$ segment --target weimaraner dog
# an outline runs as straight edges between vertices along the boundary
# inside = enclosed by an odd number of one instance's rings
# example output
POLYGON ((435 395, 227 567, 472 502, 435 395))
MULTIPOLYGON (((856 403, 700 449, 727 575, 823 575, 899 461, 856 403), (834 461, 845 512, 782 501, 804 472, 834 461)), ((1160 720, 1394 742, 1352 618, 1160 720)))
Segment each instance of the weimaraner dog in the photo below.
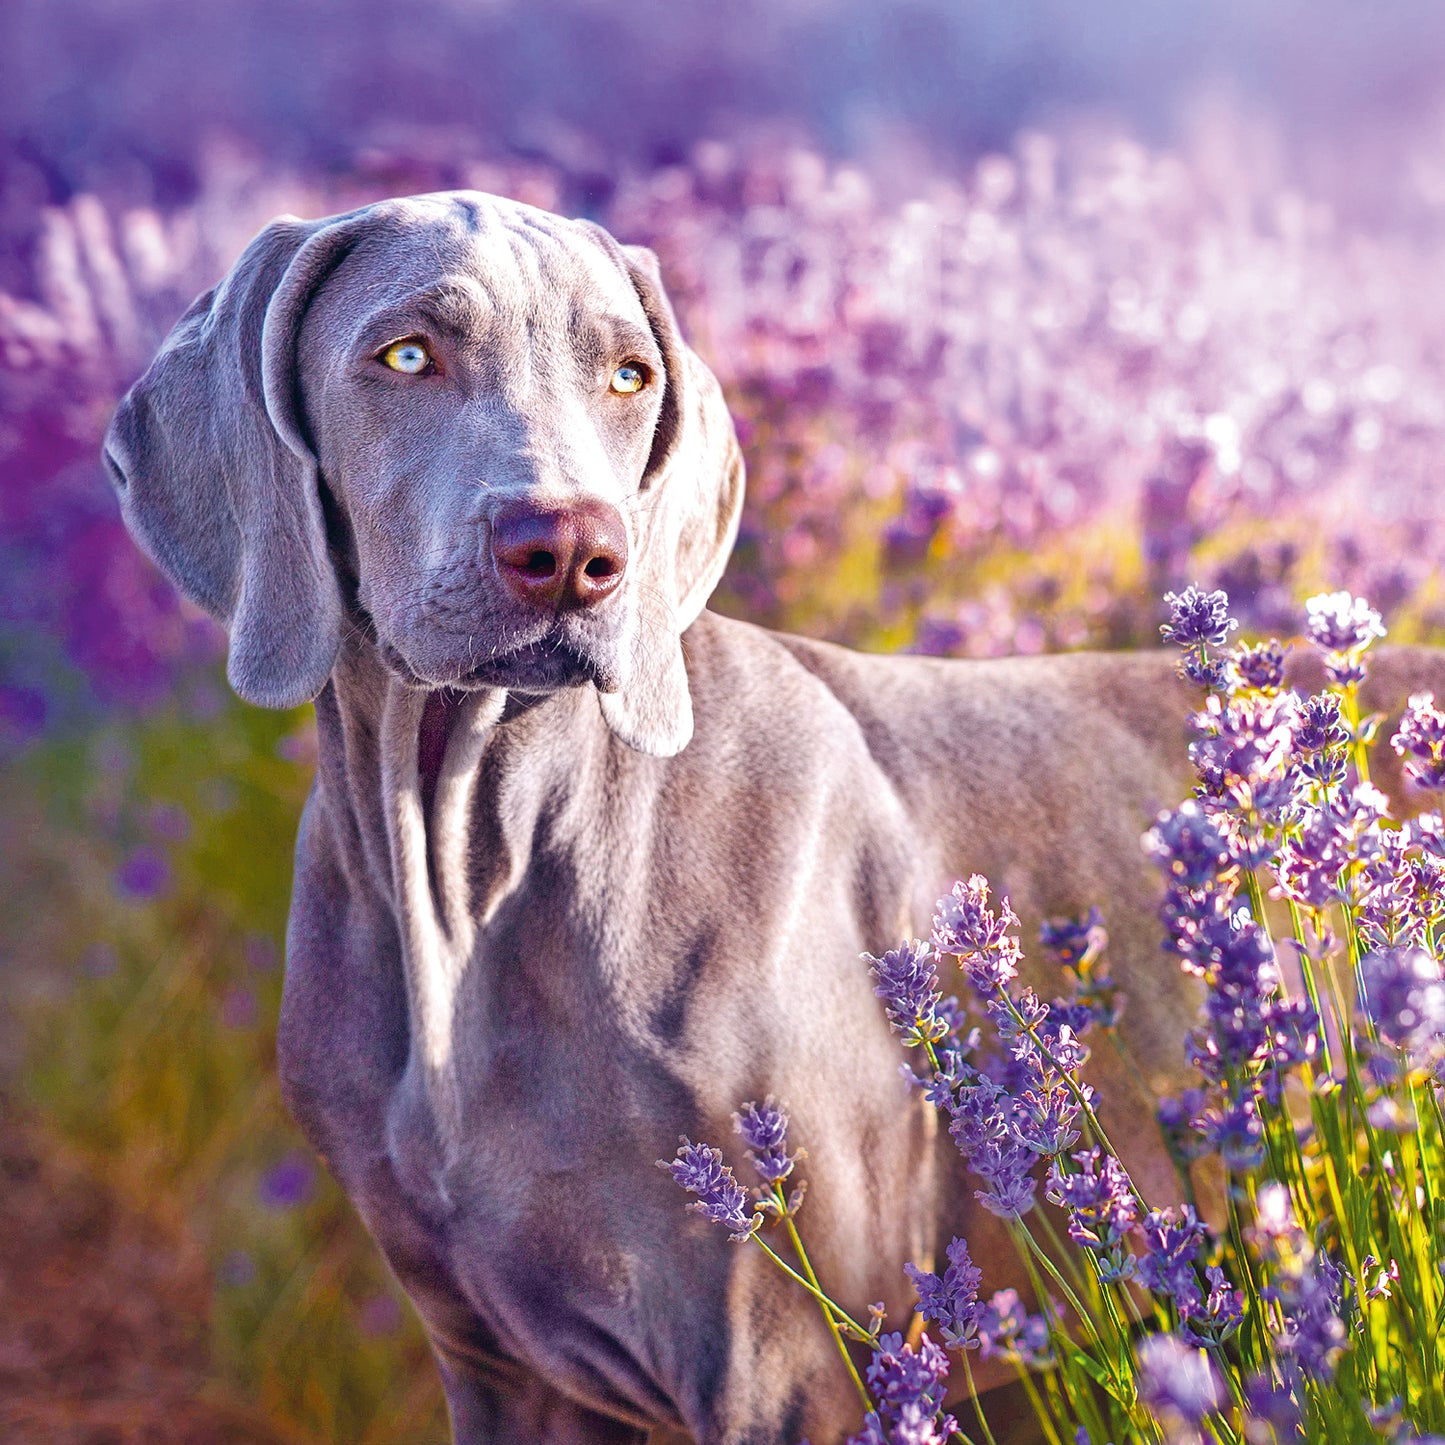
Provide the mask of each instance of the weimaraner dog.
MULTIPOLYGON (((276 708, 316 700, 321 760, 298 840, 278 1057, 289 1106, 358 1208, 431 1334, 458 1442, 694 1440, 706 1445, 835 1440, 859 1423, 856 1400, 812 1302, 761 1255, 698 1218, 656 1163, 682 1136, 725 1143, 733 1109, 770 1092, 787 1102, 812 1186, 801 1222, 822 1278, 848 1307, 883 1299, 899 1321, 912 1305, 903 1262, 933 1259, 956 1232, 1004 1285, 1009 1254, 951 1147, 898 1077, 901 1055, 860 957, 920 932, 952 879, 980 871, 1010 895, 1028 931, 1044 916, 1106 907, 1115 972, 1130 996, 1126 1038, 1147 1077, 1176 1078, 1193 999, 1161 954, 1140 834, 1155 811, 1182 797, 1186 715, 1197 703, 1164 653, 973 662, 867 656, 728 620, 703 610, 733 543, 744 469, 718 384, 680 337, 652 256, 591 225, 465 191, 379 203, 329 220, 274 222, 189 310, 114 416, 105 457, 132 533, 183 593, 228 626, 230 680, 242 698, 276 708)), ((1098 1051, 1095 1079, 1134 1170, 1158 1195, 1171 1190, 1144 1096, 1098 1051)), ((1393 690, 1399 696, 1421 671, 1399 655, 1393 690)))

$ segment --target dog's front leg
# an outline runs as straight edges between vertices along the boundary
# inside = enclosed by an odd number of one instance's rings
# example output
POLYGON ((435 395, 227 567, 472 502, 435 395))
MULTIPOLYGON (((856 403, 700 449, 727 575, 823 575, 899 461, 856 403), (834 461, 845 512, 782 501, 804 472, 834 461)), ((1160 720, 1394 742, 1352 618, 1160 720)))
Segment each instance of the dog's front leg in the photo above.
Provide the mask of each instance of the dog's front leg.
POLYGON ((599 1413, 577 1403, 522 1367, 504 1374, 491 1370, 480 1371, 472 1362, 451 1359, 440 1347, 437 1356, 452 1425, 454 1445, 640 1445, 649 1439, 649 1431, 599 1413))

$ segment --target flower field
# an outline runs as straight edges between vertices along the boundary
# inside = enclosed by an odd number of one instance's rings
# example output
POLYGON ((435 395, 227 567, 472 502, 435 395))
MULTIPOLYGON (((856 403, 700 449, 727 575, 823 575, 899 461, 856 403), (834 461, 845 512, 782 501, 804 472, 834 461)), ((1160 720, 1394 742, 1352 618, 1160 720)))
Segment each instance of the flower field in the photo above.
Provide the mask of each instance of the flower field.
MULTIPOLYGON (((627 146, 577 145, 575 129, 503 146, 481 125, 374 128, 361 145, 307 130, 293 147, 212 127, 172 178, 164 156, 109 165, 99 140, 79 170, 17 145, 4 159, 0 291, 0 954, 7 986, 0 1041, 0 1159, 98 1199, 178 1272, 140 1278, 87 1255, 86 1273, 170 1301, 196 1328, 174 1351, 212 1422, 144 1435, 145 1379, 115 1386, 139 1413, 117 1417, 118 1439, 244 1439, 412 1444, 446 1439, 444 1409, 421 1333, 350 1210, 285 1116, 273 1066, 291 846, 315 751, 309 715, 256 712, 226 692, 217 629, 179 603, 126 537, 97 458, 109 411, 183 309, 273 214, 326 215, 389 194, 471 186, 600 220, 622 239, 654 247, 687 336, 723 382, 748 460, 748 500, 737 551, 713 605, 734 615, 863 647, 971 656, 1158 645, 1166 591, 1224 589, 1244 639, 1303 637, 1305 598, 1342 588, 1379 608, 1395 641, 1445 641, 1445 511, 1437 469, 1445 452, 1445 189, 1439 117, 1406 130, 1364 129, 1306 163, 1265 121, 1224 107, 1166 143, 1119 119, 1027 120, 955 150, 831 144, 828 116, 677 137, 644 94, 627 146)), ((1439 1230, 1389 1235, 1377 1197, 1328 1191, 1361 1162, 1343 1135, 1299 1156, 1286 1123, 1237 1086, 1284 1067, 1348 1081, 1374 1148, 1399 1161, 1398 1188, 1434 1190, 1442 1158, 1429 1043, 1403 1015, 1436 995, 1441 920, 1422 915, 1440 845, 1354 813, 1345 849, 1328 802, 1361 779, 1348 702, 1272 704, 1264 652, 1208 672, 1231 649, 1199 634, 1214 731, 1201 740, 1202 811, 1176 813, 1150 836, 1173 892, 1163 927, 1184 964, 1211 975, 1197 937, 1271 886, 1299 923, 1303 958, 1359 908, 1337 962, 1374 1005, 1356 1058, 1348 1003, 1328 1028, 1329 991, 1276 999, 1264 955, 1226 959, 1275 1052, 1239 1036, 1235 1011, 1208 1016, 1194 1040, 1201 1094, 1165 1108, 1181 1147, 1223 1151, 1258 1188, 1219 1247, 1181 1215, 1158 1219, 1114 1178, 1105 1148, 1075 1117, 1058 1037, 994 979, 994 1017, 1020 1068, 1037 1067, 1060 1147, 1023 1156, 974 1128, 995 1080, 913 1017, 932 1096, 1000 1206, 1043 1193, 1067 1210, 1078 1259, 1071 1340, 1093 1326, 1107 1358, 1091 1372, 1011 1301, 968 1301, 968 1254, 917 1283, 937 1339, 1054 1360, 1038 1388, 1059 1442, 1198 1433, 1252 1442, 1251 1417, 1341 1441, 1312 1382, 1325 1378, 1379 1441, 1445 1431, 1439 1372, 1414 1374, 1408 1346, 1440 1303, 1439 1230), (1148 1297, 1161 1343, 1120 1364, 1127 1312, 1148 1297), (1290 771, 1289 811, 1240 751, 1290 771), (1249 1271, 1275 1292, 1249 1315, 1249 1271)), ((82 1361, 130 1337, 106 1322, 87 1344, 39 1332, 0 1352, 0 1435, 87 1440, 82 1361)), ((932 1419, 924 1357, 875 1333, 877 1378, 860 1379, 880 1438, 932 1419)), ((744 1120, 783 1219, 786 1145, 763 1104, 744 1120)), ((1422 705, 1402 746, 1424 771, 1439 767, 1438 716, 1422 705)), ((1089 982, 1088 923, 1051 941, 1077 991, 1089 982)), ((878 962, 888 1008, 927 973, 921 954, 878 962)), ((929 954, 970 955, 948 931, 984 907, 965 883, 929 954)))
MULTIPOLYGON (((1437 1364, 1445 1244, 1438 1197, 1445 1167, 1445 986, 1440 955, 1445 909, 1445 827, 1437 810, 1392 824, 1386 797, 1369 782, 1369 752, 1380 718, 1361 718, 1358 698, 1371 642, 1385 633, 1378 613, 1345 591, 1308 601, 1308 638, 1323 653, 1327 688, 1306 698, 1285 685, 1285 652, 1274 642, 1223 650, 1234 625, 1224 592, 1171 594, 1165 634, 1209 696, 1194 722, 1195 796, 1159 816, 1143 843, 1164 877, 1160 921, 1166 955, 1205 984, 1200 1020, 1183 1044, 1198 1083, 1159 1101, 1158 1116, 1186 1203, 1162 1207, 1145 1199, 1110 1142, 1107 1109, 1081 1075, 1094 1039, 1115 1045, 1122 998, 1108 973, 1106 925, 1098 912, 1045 925, 1041 942, 1068 988, 1050 1003, 1017 984, 1022 953, 1013 910, 976 874, 938 901, 930 936, 867 960, 891 1027, 924 1058, 914 1077, 967 1162, 981 1206, 1004 1221, 1035 1289, 1036 1314, 1009 1288, 984 1301, 966 1238, 952 1239, 944 1273, 907 1265, 929 1333, 886 1332, 880 1306, 865 1327, 825 1293, 799 1231, 805 1188, 781 1186, 794 1171, 785 1112, 770 1100, 734 1116, 758 1188, 743 1190, 718 1149, 686 1140, 667 1169, 736 1244, 752 1242, 817 1300, 853 1375, 864 1416, 849 1445, 942 1445, 947 1438, 994 1441, 987 1400, 974 1392, 969 1353, 1014 1364, 1049 1445, 1118 1439, 1174 1445, 1377 1440, 1409 1445, 1438 1440, 1445 1415, 1437 1364), (1193 1162, 1221 1163, 1225 1184, 1211 1219, 1200 1216, 1193 1162), (946 1407, 951 1349, 978 1421, 970 1436, 946 1407), (771 1220, 781 1221, 804 1278, 762 1236, 771 1220), (1067 1246, 1037 1205, 1041 1173, 1045 1198, 1063 1212, 1067 1246), (853 1368, 844 1339, 872 1349, 866 1385, 853 1368), (1277 945, 1267 897, 1288 908, 1277 945), (941 994, 948 977, 965 984, 967 1002, 941 994)), ((1445 716, 1424 693, 1413 698, 1390 742, 1419 798, 1445 793, 1445 716)))

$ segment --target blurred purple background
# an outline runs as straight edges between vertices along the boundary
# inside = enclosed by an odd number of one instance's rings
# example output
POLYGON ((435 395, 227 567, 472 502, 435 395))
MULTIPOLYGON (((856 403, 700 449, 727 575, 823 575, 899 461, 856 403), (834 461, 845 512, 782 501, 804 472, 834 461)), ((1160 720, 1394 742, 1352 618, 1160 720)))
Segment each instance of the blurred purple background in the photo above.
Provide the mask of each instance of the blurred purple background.
MULTIPOLYGON (((255 227, 281 208, 317 213, 388 193, 474 183, 597 217, 661 250, 689 321, 733 392, 759 482, 733 584, 740 608, 777 622, 805 585, 787 575, 837 552, 837 498, 868 495, 868 522, 919 561, 948 522, 965 548, 1009 523, 1015 541, 1117 503, 1141 508, 1142 552, 1165 572, 1198 540, 1222 442, 1227 506, 1273 512, 1275 495, 1358 477, 1363 453, 1406 473, 1418 507, 1422 441, 1436 440, 1433 269, 1445 213, 1444 22, 1428 0, 1251 0, 1187 7, 1128 0, 1096 5, 790 0, 709 7, 643 0, 621 7, 586 0, 200 4, 177 0, 19 0, 0 11, 7 83, 0 95, 0 628, 0 733, 12 747, 61 720, 155 700, 217 643, 128 550, 93 458, 107 409, 192 294, 218 277, 255 227), (858 285, 890 229, 889 287, 858 285), (1135 435, 1103 410, 1139 411, 1135 435), (1326 454, 1341 435, 1355 441, 1350 458, 1326 454)), ((1012 620, 917 617, 918 585, 890 638, 943 647, 982 627, 1015 637, 1012 620)), ((1085 615, 1042 630, 1046 644, 1139 639, 1085 615)), ((829 603, 821 628, 851 631, 829 603)), ((1255 555, 1239 562, 1245 573, 1279 566, 1255 555)))

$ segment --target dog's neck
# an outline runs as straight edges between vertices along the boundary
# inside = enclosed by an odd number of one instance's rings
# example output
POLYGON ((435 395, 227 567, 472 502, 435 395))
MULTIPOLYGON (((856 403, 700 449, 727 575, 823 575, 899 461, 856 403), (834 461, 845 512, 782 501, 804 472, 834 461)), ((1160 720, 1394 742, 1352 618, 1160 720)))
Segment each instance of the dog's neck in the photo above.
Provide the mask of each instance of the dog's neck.
MULTIPOLYGON (((408 1000, 411 1070, 417 1070, 446 1153, 458 1136, 460 1122, 453 1053, 456 994, 476 949, 478 932, 514 881, 500 876, 479 900, 471 839, 483 756, 508 706, 505 690, 425 692, 404 684, 384 668, 372 647, 358 644, 345 650, 317 704, 320 790, 349 874, 367 879, 398 926, 408 1000)), ((510 872, 505 855, 495 860, 502 874, 510 872)))

